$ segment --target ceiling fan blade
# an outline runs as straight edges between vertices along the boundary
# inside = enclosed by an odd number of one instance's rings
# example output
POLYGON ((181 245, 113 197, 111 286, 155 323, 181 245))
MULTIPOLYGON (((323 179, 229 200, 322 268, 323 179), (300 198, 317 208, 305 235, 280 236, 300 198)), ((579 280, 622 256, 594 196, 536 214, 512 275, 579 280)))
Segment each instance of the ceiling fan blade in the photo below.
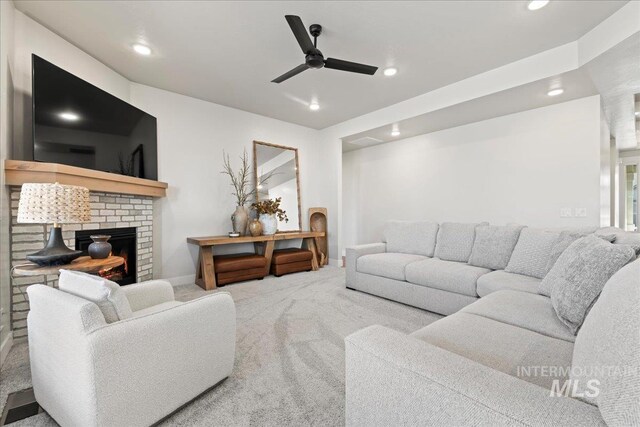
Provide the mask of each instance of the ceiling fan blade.
POLYGON ((285 17, 304 54, 305 53, 306 55, 309 51, 315 49, 307 30, 299 16, 291 15, 286 15, 285 17))
POLYGON ((304 71, 309 68, 306 64, 302 64, 287 72, 273 80, 271 81, 276 83, 280 83, 304 71))
POLYGON ((331 58, 327 58, 325 61, 325 68, 327 68, 345 71, 359 73, 363 74, 372 75, 377 71, 378 67, 357 63, 331 58))

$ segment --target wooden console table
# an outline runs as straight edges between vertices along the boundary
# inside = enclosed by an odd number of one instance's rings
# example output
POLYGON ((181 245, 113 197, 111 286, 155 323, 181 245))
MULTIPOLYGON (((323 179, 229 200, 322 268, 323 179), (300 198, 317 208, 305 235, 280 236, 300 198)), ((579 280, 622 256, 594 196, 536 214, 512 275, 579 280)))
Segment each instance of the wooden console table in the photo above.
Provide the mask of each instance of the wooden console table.
POLYGON ((318 270, 317 253, 314 239, 320 237, 324 237, 325 232, 304 231, 300 232, 278 233, 274 235, 252 236, 247 236, 232 238, 225 236, 191 237, 187 238, 188 243, 199 246, 198 265, 196 271, 196 284, 206 290, 211 290, 216 288, 216 283, 213 256, 213 246, 246 243, 253 243, 256 252, 262 252, 267 261, 267 275, 270 268, 272 256, 276 241, 302 239, 304 248, 305 247, 313 253, 312 264, 312 270, 318 270))

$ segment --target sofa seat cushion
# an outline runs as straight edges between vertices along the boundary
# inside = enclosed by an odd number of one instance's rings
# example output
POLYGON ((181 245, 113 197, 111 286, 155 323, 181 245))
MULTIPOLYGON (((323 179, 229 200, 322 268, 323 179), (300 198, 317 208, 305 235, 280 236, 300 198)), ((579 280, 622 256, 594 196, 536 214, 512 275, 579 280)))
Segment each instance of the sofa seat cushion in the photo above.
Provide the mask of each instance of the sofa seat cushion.
POLYGON ((464 263, 435 259, 428 259, 407 265, 406 270, 406 280, 411 283, 438 289, 470 296, 476 296, 476 284, 479 277, 490 272, 488 269, 472 266, 464 263))
POLYGON ((162 303, 145 308, 137 311, 134 311, 132 317, 135 318, 144 316, 162 311, 171 308, 181 305, 184 302, 176 301, 168 301, 163 303, 162 303))
POLYGON ((513 290, 538 294, 537 293, 541 279, 536 278, 519 274, 505 272, 504 270, 497 270, 482 276, 478 279, 477 286, 477 292, 480 297, 483 297, 493 292, 501 290, 513 290))
POLYGON ((424 256, 401 253, 380 253, 361 256, 357 260, 357 271, 363 273, 374 275, 402 281, 406 281, 405 268, 412 263, 428 259, 424 256))
POLYGON ((566 325, 558 319, 552 306, 550 298, 536 294, 511 290, 502 290, 491 294, 462 309, 461 312, 469 313, 533 331, 543 335, 571 342, 575 342, 575 337, 566 325))
POLYGON ((561 380, 560 384, 567 380, 572 360, 573 343, 549 337, 529 330, 465 312, 459 312, 435 322, 411 334, 414 337, 499 371, 545 388, 550 389, 554 380, 561 380), (549 367, 559 367, 564 369, 548 370, 541 372, 539 368, 549 367))

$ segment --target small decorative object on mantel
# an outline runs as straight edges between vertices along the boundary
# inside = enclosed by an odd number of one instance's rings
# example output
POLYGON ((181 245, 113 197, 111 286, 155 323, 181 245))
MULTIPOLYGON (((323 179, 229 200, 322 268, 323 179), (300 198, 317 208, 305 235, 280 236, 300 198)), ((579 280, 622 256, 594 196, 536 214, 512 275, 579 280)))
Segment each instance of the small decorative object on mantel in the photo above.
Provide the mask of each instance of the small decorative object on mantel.
POLYGON ((230 238, 235 238, 240 237, 240 233, 236 232, 229 232, 228 235, 230 238))
POLYGON ((268 199, 253 203, 252 206, 256 211, 259 216, 259 220, 262 224, 263 232, 264 235, 274 235, 277 231, 277 224, 278 220, 288 222, 288 218, 285 211, 280 208, 281 198, 279 197, 275 199, 268 199))
POLYGON ((82 251, 69 249, 65 244, 62 237, 61 224, 87 222, 91 220, 89 197, 89 192, 87 188, 77 186, 45 183, 26 183, 22 185, 19 202, 17 223, 53 224, 47 246, 43 249, 26 257, 30 261, 42 266, 47 266, 67 264, 81 255, 82 251))
POLYGON ((229 176, 231 180, 231 185, 235 191, 231 193, 236 199, 237 206, 235 211, 231 216, 233 231, 239 233, 240 236, 247 234, 247 229, 249 214, 248 210, 246 206, 255 192, 249 188, 251 180, 251 167, 246 149, 245 149, 241 158, 241 166, 237 173, 232 168, 229 155, 223 151, 223 155, 224 169, 221 173, 229 176))
POLYGON ((263 231, 262 223, 257 219, 253 219, 250 223, 249 225, 249 229, 250 233, 253 237, 256 237, 262 235, 263 231))
POLYGON ((108 258, 111 253, 112 249, 112 245, 107 241, 112 237, 109 235, 92 235, 88 237, 90 237, 94 243, 91 243, 88 248, 88 253, 92 259, 104 259, 108 258))

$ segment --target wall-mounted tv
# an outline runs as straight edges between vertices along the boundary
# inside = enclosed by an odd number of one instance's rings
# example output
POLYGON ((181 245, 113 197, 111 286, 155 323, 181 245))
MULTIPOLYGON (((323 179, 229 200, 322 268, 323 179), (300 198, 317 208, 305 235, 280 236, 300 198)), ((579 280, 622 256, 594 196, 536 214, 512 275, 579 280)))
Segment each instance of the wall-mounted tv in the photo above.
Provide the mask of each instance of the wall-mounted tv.
POLYGON ((33 160, 43 162, 58 163, 148 179, 157 180, 157 133, 156 118, 64 70, 41 58, 32 54, 33 88, 33 160))

